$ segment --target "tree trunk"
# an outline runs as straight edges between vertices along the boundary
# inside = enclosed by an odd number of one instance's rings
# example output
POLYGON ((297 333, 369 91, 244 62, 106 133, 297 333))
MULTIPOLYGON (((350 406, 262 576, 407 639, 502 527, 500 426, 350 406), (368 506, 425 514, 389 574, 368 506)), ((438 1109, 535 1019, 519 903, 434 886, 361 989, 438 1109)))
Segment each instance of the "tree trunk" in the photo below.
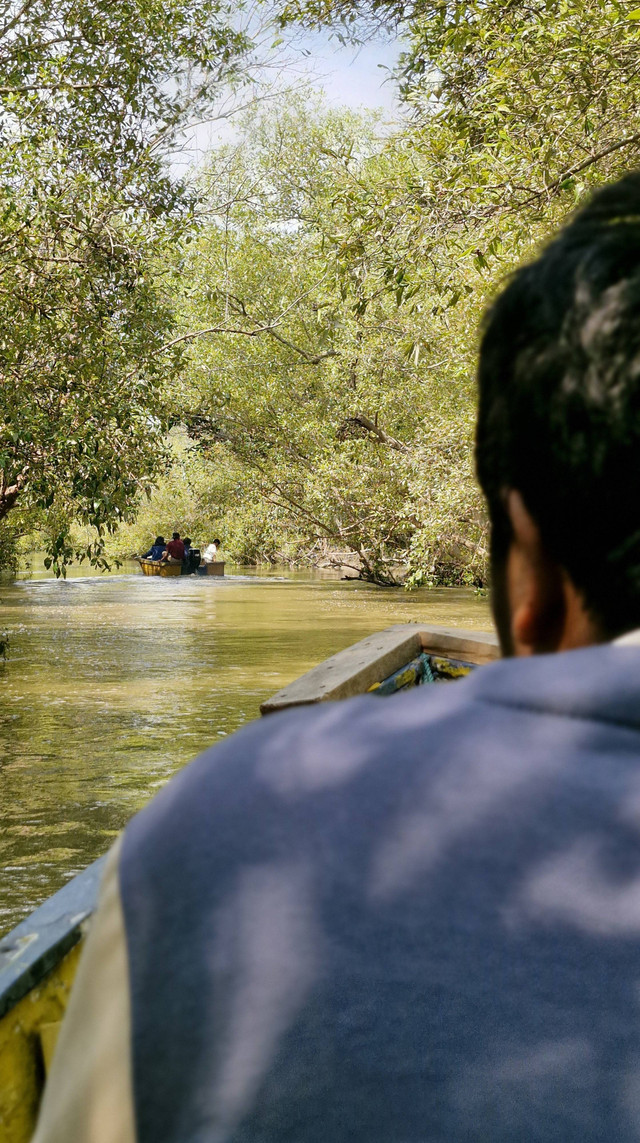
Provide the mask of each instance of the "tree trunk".
POLYGON ((5 480, 4 472, 0 471, 0 520, 2 520, 14 506, 27 480, 27 470, 25 469, 16 479, 12 484, 8 485, 5 480))

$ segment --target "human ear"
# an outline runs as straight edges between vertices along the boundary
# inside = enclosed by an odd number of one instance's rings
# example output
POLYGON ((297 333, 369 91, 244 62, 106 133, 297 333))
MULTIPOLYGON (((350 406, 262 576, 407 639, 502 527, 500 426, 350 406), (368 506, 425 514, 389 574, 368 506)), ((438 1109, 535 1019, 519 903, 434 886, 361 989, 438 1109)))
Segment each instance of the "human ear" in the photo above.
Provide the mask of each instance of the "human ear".
POLYGON ((508 490, 504 500, 512 531, 512 540, 506 563, 506 583, 511 621, 511 635, 514 654, 522 656, 559 650, 563 644, 566 622, 565 577, 561 568, 546 550, 537 524, 529 512, 518 490, 508 490))

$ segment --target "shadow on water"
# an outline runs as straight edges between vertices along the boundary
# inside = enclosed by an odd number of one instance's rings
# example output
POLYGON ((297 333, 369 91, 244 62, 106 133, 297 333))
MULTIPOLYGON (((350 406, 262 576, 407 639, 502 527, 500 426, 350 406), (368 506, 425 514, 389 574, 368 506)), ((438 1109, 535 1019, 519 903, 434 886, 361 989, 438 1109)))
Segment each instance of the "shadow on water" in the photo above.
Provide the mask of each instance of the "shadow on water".
POLYGON ((149 579, 137 574, 29 580, 0 587, 0 630, 9 637, 8 661, 0 669, 0 932, 5 931, 107 848, 123 825, 179 767, 208 745, 258 715, 259 702, 321 660, 370 633, 396 622, 427 621, 486 630, 490 624, 487 602, 461 588, 408 593, 275 568, 264 575, 238 573, 222 580, 206 577, 149 579))

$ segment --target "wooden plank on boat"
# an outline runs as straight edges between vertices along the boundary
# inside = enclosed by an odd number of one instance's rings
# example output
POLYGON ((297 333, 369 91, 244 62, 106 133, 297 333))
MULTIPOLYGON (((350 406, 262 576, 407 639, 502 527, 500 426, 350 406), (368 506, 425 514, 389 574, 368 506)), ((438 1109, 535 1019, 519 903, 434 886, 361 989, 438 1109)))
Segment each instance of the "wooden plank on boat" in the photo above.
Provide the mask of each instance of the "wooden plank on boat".
POLYGON ((480 632, 434 625, 420 625, 420 637, 423 651, 429 654, 441 655, 469 662, 478 665, 485 664, 500 657, 498 638, 495 632, 480 632))
POLYGON ((290 707, 346 698, 365 693, 372 687, 407 664, 423 651, 453 658, 475 664, 483 664, 499 657, 498 639, 494 633, 470 631, 433 625, 399 624, 366 638, 326 660, 275 694, 261 705, 261 714, 267 714, 290 707))

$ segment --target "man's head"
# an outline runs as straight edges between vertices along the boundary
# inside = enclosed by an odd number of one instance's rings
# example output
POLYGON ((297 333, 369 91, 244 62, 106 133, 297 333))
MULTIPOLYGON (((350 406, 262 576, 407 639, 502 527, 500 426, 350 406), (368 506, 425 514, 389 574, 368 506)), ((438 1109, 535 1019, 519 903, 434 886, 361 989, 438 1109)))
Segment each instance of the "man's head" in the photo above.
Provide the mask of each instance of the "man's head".
POLYGON ((174 541, 180 539, 180 533, 178 532, 173 532, 172 537, 174 541))
POLYGON ((488 502, 491 521, 494 612, 504 652, 520 654, 566 649, 604 640, 640 625, 640 172, 598 192, 534 263, 519 270, 486 316, 479 363, 479 405, 476 444, 477 472, 488 502))
POLYGON ((186 547, 191 545, 191 539, 187 537, 183 538, 183 542, 185 546, 186 547))

